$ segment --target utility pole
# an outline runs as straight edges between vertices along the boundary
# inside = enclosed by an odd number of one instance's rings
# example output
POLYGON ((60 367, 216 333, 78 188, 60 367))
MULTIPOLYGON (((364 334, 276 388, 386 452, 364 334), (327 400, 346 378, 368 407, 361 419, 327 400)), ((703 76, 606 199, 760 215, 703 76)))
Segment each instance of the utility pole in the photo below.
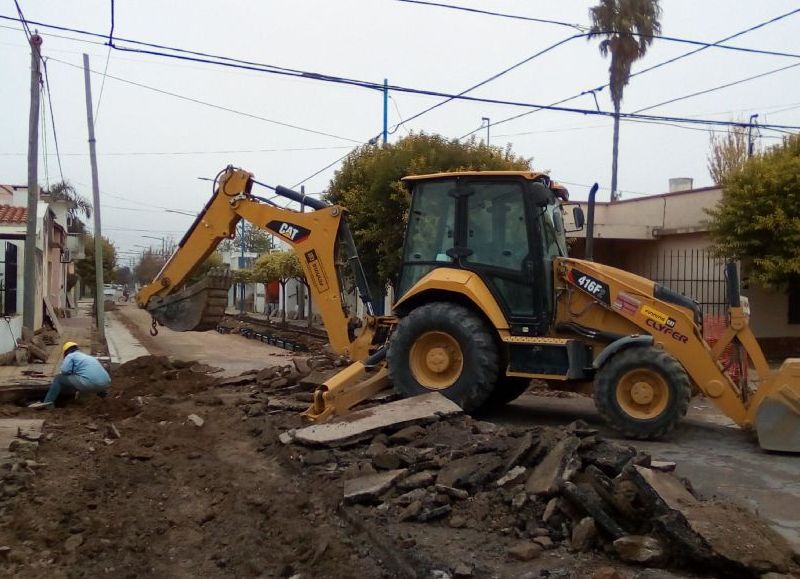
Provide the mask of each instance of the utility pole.
POLYGON ((36 231, 38 196, 38 139, 41 75, 40 71, 42 38, 37 34, 33 34, 30 39, 31 53, 30 111, 29 122, 28 167, 28 183, 27 224, 24 248, 24 272, 23 325, 33 330, 35 323, 35 315, 37 307, 36 268, 36 231))
MULTIPOLYGON (((241 250, 239 264, 239 270, 244 269, 245 257, 245 220, 241 219, 241 250)), ((244 282, 240 282, 240 314, 245 314, 245 297, 246 287, 244 282)))
POLYGON ((95 302, 97 333, 97 337, 100 342, 105 342, 104 313, 103 246, 102 242, 100 208, 98 173, 96 154, 96 143, 94 131, 94 127, 89 60, 88 54, 84 53, 83 58, 88 131, 92 183, 93 203, 95 271, 96 282, 95 287, 95 302))
POLYGON ((389 97, 388 84, 388 79, 384 79, 383 90, 383 128, 382 133, 383 143, 385 146, 388 142, 388 101, 389 97))
POLYGON ((490 142, 490 128, 491 124, 490 119, 489 117, 482 117, 481 120, 486 123, 486 145, 489 146, 490 142))
POLYGON ((748 132, 748 158, 752 157, 754 153, 755 140, 753 134, 753 127, 757 126, 757 122, 758 114, 754 114, 749 117, 748 132))

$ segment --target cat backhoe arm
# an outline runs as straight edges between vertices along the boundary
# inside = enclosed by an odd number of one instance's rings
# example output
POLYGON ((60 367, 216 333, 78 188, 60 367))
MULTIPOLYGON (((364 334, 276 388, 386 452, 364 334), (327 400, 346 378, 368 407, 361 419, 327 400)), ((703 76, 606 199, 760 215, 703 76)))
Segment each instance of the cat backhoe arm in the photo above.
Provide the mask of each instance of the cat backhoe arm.
MULTIPOLYGON (((307 280, 312 299, 321 314, 333 351, 354 360, 366 361, 384 345, 375 335, 381 319, 374 316, 365 277, 353 245, 353 240, 345 220, 345 209, 279 186, 272 190, 276 196, 302 203, 313 211, 300 212, 280 207, 271 201, 251 194, 255 180, 252 174, 240 169, 229 167, 217 177, 214 194, 180 242, 177 249, 152 282, 141 289, 136 296, 137 304, 151 313, 156 321, 175 331, 212 330, 223 316, 232 279, 227 268, 209 272, 205 279, 189 287, 184 286, 192 274, 215 249, 221 241, 234 236, 236 225, 243 219, 276 236, 289 245, 297 255, 307 280), (361 332, 356 339, 353 334, 353 322, 344 304, 337 260, 349 263, 367 313, 361 332)), ((323 404, 316 414, 330 414, 332 410, 323 404)), ((370 365, 370 371, 383 369, 370 365)))

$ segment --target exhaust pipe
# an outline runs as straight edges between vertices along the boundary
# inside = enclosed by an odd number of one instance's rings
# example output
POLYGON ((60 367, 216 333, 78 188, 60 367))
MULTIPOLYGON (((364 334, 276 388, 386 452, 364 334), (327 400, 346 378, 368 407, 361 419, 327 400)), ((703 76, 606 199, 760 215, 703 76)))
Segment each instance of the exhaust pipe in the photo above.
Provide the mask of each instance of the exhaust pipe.
POLYGON ((589 192, 587 211, 588 210, 585 248, 585 259, 588 261, 593 261, 594 229, 595 207, 596 197, 599 187, 599 183, 594 183, 589 192))

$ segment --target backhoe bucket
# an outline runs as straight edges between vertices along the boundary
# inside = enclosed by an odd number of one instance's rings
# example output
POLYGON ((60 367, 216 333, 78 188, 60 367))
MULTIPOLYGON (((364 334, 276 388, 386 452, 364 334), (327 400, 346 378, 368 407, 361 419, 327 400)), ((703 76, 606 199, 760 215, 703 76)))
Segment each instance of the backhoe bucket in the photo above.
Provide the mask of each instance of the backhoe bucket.
POLYGON ((214 329, 224 316, 226 307, 228 303, 228 291, 232 284, 232 276, 230 270, 226 268, 212 268, 204 279, 182 290, 164 298, 158 297, 152 298, 148 304, 147 309, 159 323, 175 331, 202 331, 214 329))
POLYGON ((760 446, 766 450, 773 451, 800 453, 800 359, 787 359, 776 374, 771 390, 762 400, 756 411, 756 429, 760 446))

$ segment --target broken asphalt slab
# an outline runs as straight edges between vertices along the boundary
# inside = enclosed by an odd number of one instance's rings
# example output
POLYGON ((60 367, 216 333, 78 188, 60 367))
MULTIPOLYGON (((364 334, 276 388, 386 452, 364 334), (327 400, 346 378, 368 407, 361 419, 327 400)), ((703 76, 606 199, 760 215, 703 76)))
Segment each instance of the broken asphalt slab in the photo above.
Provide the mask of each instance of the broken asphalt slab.
POLYGON ((398 428, 415 424, 434 422, 442 417, 454 416, 463 412, 459 406, 438 393, 430 393, 389 403, 383 405, 354 412, 337 421, 309 426, 295 431, 292 437, 293 441, 304 445, 339 446, 358 441, 364 437, 389 428, 398 428))
POLYGON ((377 501, 382 494, 392 487, 395 482, 406 474, 406 469, 397 469, 364 476, 344 481, 344 499, 346 503, 369 503, 377 501))

